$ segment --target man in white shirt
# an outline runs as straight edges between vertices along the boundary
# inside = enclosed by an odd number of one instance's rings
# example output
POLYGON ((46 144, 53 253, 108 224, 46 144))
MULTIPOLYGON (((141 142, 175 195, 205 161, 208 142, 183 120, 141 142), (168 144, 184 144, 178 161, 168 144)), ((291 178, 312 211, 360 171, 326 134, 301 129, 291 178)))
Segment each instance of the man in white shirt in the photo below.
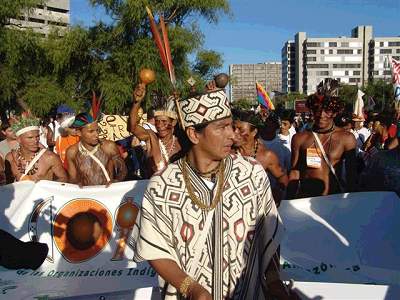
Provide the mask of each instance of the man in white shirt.
POLYGON ((353 128, 352 132, 356 139, 357 143, 357 152, 358 154, 361 150, 365 142, 371 134, 370 130, 367 128, 363 126, 365 120, 362 116, 353 115, 352 121, 354 122, 353 128))

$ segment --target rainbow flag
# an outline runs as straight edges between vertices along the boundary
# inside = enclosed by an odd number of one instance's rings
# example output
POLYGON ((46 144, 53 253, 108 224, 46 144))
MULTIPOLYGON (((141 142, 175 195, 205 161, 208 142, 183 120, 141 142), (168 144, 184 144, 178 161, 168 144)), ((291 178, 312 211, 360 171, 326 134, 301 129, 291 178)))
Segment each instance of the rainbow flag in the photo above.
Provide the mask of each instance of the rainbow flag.
POLYGON ((271 100, 267 93, 264 89, 260 84, 256 82, 257 99, 260 104, 266 108, 270 110, 274 110, 275 109, 274 105, 271 100))

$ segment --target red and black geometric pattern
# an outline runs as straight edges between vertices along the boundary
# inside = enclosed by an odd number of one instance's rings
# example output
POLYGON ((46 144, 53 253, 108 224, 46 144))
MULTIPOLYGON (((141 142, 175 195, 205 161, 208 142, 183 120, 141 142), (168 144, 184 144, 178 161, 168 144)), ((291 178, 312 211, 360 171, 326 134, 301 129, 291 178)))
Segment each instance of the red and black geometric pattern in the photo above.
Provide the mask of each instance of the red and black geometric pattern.
MULTIPOLYGON (((250 299, 247 296, 262 290, 256 288, 254 284, 263 276, 258 276, 261 269, 267 266, 270 258, 279 244, 279 235, 282 226, 272 196, 269 180, 262 166, 254 160, 236 156, 228 156, 225 160, 225 189, 222 195, 222 201, 217 207, 221 214, 220 225, 216 226, 218 222, 214 222, 205 244, 201 245, 203 251, 198 263, 194 268, 193 278, 211 292, 215 281, 214 264, 218 264, 221 270, 222 292, 223 298, 236 299, 250 299), (215 241, 215 235, 221 236, 223 258, 219 261, 214 261, 215 241)), ((162 259, 172 259, 186 272, 194 259, 194 246, 201 235, 205 234, 203 229, 207 214, 194 204, 187 193, 181 170, 183 161, 179 161, 169 165, 160 175, 152 177, 144 196, 142 207, 140 225, 140 232, 135 253, 135 261, 162 259)), ((210 190, 204 181, 193 172, 191 168, 186 168, 189 172, 194 191, 203 202, 210 204, 215 194, 215 190, 210 190)), ((177 299, 177 290, 168 284, 167 292, 171 299, 177 299)), ((258 299, 256 295, 252 299, 258 299)), ((214 218, 218 215, 216 211, 214 218)))
POLYGON ((231 116, 231 112, 229 102, 225 93, 224 90, 217 90, 183 100, 179 102, 185 128, 199 124, 217 120, 225 118, 231 116))

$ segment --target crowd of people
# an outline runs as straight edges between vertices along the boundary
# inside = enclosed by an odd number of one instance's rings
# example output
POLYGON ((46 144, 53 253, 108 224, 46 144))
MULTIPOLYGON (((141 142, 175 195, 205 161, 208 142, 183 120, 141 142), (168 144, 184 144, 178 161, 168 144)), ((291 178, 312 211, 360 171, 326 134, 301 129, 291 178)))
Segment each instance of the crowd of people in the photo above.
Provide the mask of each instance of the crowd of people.
POLYGON ((344 103, 338 94, 338 83, 333 80, 326 80, 317 87, 317 92, 306 99, 310 114, 297 114, 292 110, 270 111, 263 108, 249 110, 231 109, 224 90, 216 87, 215 82, 208 83, 205 93, 193 95, 186 99, 178 101, 168 98, 158 107, 148 111, 146 122, 141 122, 139 112, 147 87, 140 83, 135 87, 128 123, 129 138, 116 142, 99 139, 100 102, 94 94, 91 111, 73 115, 70 111, 59 114, 55 121, 42 121, 28 117, 3 122, 1 128, 4 139, 0 144, 1 185, 23 180, 53 180, 87 186, 102 185, 109 186, 113 183, 128 180, 150 179, 142 205, 141 218, 138 222, 140 230, 135 253, 135 261, 148 260, 165 282, 163 286, 164 299, 175 299, 179 296, 192 299, 219 299, 227 298, 256 299, 262 294, 282 299, 298 299, 279 279, 279 244, 282 227, 277 208, 282 200, 318 196, 337 193, 376 190, 395 191, 400 196, 400 178, 399 111, 355 115, 344 111, 344 103), (245 229, 236 232, 241 223, 245 229))

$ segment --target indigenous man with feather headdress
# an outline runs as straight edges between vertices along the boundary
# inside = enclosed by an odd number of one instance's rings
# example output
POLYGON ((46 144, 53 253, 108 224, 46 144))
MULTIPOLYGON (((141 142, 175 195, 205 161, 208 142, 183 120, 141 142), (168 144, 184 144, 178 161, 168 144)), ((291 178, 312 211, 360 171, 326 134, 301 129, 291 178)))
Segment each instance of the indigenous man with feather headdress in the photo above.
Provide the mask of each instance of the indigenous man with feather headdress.
POLYGON ((99 127, 98 123, 100 116, 100 106, 101 104, 93 92, 92 106, 90 112, 79 113, 70 127, 76 129, 76 134, 80 137, 80 141, 76 144, 69 147, 66 153, 68 172, 70 178, 70 182, 81 186, 102 185, 109 185, 113 182, 123 181, 127 173, 127 169, 125 164, 119 153, 118 147, 113 141, 105 140, 100 140, 99 135, 99 127))
POLYGON ((155 126, 158 132, 156 133, 149 129, 144 128, 138 124, 138 111, 145 94, 145 84, 139 83, 136 87, 133 94, 133 103, 131 108, 129 117, 128 130, 140 140, 146 142, 147 146, 147 151, 152 171, 155 172, 162 170, 167 166, 172 156, 180 151, 181 147, 177 138, 174 134, 174 128, 177 123, 177 114, 174 108, 174 101, 170 98, 158 107, 155 110, 155 126))
MULTIPOLYGON (((12 129, 15 133, 19 144, 19 148, 11 151, 6 157, 6 165, 10 168, 14 181, 30 180, 34 181, 45 180, 56 180, 60 182, 68 182, 68 177, 62 165, 61 161, 57 155, 50 151, 42 148, 39 142, 40 138, 39 129, 39 120, 30 117, 26 117, 17 121, 12 125, 12 129)), ((7 182, 12 182, 12 178, 8 178, 7 182)))
POLYGON ((338 82, 335 80, 327 79, 318 85, 316 93, 308 97, 307 104, 313 115, 315 121, 311 130, 302 132, 295 135, 292 140, 292 159, 291 163, 292 167, 289 178, 288 197, 304 197, 324 195, 354 190, 356 178, 356 141, 352 133, 336 128, 334 122, 334 118, 344 109, 344 104, 338 96, 338 82), (344 161, 346 175, 345 179, 341 178, 339 169, 344 161))

